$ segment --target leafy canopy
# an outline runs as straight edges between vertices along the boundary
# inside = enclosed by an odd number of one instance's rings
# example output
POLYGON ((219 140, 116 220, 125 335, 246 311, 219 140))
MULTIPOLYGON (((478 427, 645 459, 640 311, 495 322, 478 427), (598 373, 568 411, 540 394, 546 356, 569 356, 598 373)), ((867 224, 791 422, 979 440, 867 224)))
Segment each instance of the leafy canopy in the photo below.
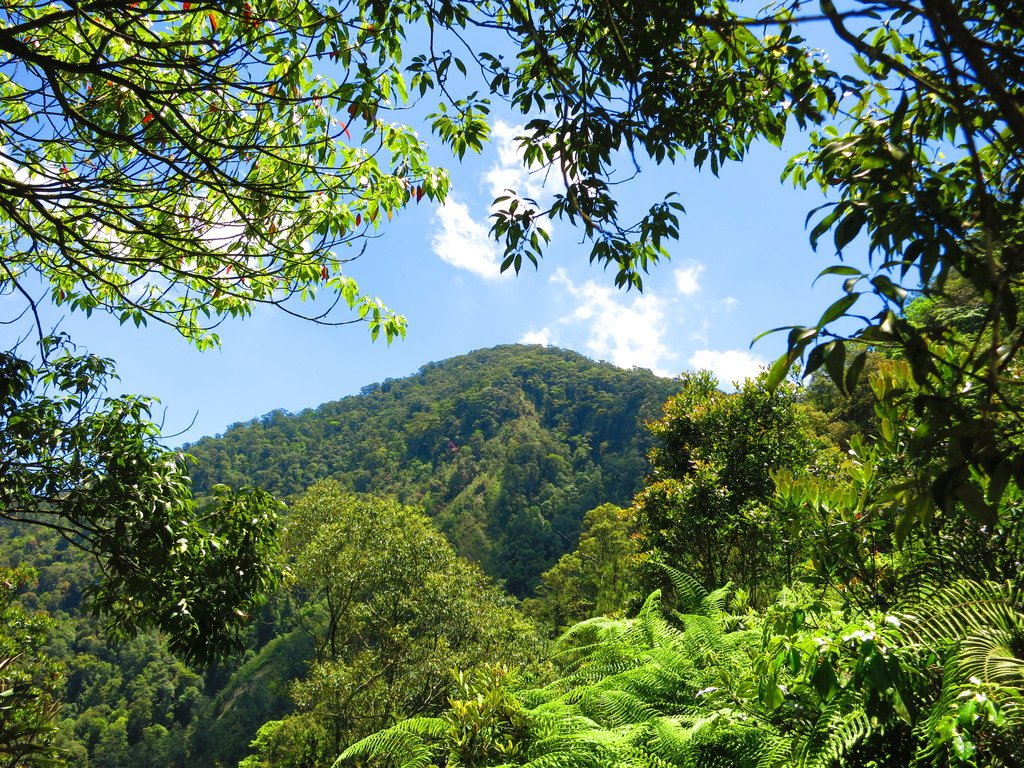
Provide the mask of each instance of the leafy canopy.
POLYGON ((452 669, 473 670, 490 661, 529 666, 539 647, 534 627, 517 612, 512 602, 477 567, 460 558, 424 516, 390 499, 351 495, 331 480, 314 485, 294 506, 283 539, 289 559, 289 587, 304 629, 314 637, 315 657, 308 675, 292 683, 291 694, 300 710, 260 734, 253 746, 256 752, 244 765, 299 766, 308 754, 316 755, 313 765, 328 765, 344 746, 403 717, 437 713, 454 691, 452 669))
POLYGON ((236 492, 219 485, 202 504, 193 499, 185 456, 162 448, 157 426, 149 420, 151 401, 135 396, 108 397, 105 391, 113 376, 111 362, 91 355, 75 355, 61 337, 45 340, 46 356, 37 365, 7 352, 0 356, 0 518, 55 529, 73 545, 97 556, 102 576, 91 589, 92 607, 109 618, 112 629, 160 628, 168 633, 171 649, 187 657, 207 659, 236 648, 249 615, 275 583, 277 503, 268 493, 250 489, 236 492))
MULTIPOLYGON (((247 1, 41 3, 17 0, 4 6, 0 27, 0 242, 5 254, 0 289, 34 302, 35 277, 42 278, 54 303, 89 312, 101 308, 137 325, 153 319, 169 324, 201 348, 218 342, 212 330, 223 317, 248 315, 257 303, 291 307, 289 300, 327 292, 370 324, 371 335, 402 336, 405 321, 360 291, 342 267, 356 254, 343 251, 414 199, 445 197, 448 177, 428 164, 423 143, 410 128, 386 122, 380 115, 406 100, 406 84, 399 70, 404 6, 393 14, 384 4, 247 1), (332 63, 338 81, 314 68, 332 63)), ((332 307, 317 306, 309 318, 332 323, 332 307)))

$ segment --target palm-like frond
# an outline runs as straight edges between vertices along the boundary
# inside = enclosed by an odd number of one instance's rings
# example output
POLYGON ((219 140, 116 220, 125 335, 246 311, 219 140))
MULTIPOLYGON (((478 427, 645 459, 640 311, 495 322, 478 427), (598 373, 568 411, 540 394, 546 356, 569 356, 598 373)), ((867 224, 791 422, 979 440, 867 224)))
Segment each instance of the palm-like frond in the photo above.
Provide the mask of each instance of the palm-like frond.
POLYGON ((806 738, 799 740, 797 748, 796 763, 801 768, 825 768, 842 763, 843 758, 859 746, 877 729, 867 715, 860 701, 853 695, 836 697, 823 711, 806 738))
POLYGON ((976 630, 963 640, 958 656, 959 666, 962 673, 968 680, 973 678, 1005 688, 1024 691, 1024 660, 1016 655, 1020 646, 1021 635, 1001 629, 976 630))
POLYGON ((913 641, 933 645, 947 645, 955 643, 979 630, 984 631, 996 629, 1013 632, 1020 631, 1024 617, 1024 602, 1020 591, 1009 583, 966 581, 959 581, 951 585, 935 589, 920 596, 912 606, 901 613, 905 634, 913 641))
MULTIPOLYGON (((812 621, 796 601, 762 618, 752 613, 741 630, 731 631, 725 590, 709 594, 677 573, 674 589, 685 594, 695 612, 665 614, 659 593, 652 593, 635 619, 594 619, 571 628, 558 642, 565 675, 547 686, 518 694, 521 749, 515 754, 519 765, 543 768, 852 768, 865 764, 949 767, 962 763, 957 739, 974 739, 979 753, 994 768, 1024 766, 1024 610, 1018 590, 1008 583, 961 582, 923 592, 894 615, 847 615, 827 607, 819 608, 812 621)), ((425 768, 430 754, 429 743, 441 737, 436 720, 423 718, 354 745, 345 755, 385 757, 396 767, 425 768)))
POLYGON ((335 762, 331 768, 340 768, 346 761, 359 759, 374 764, 393 766, 397 768, 425 768, 432 763, 432 750, 429 744, 424 740, 423 736, 438 736, 443 732, 445 724, 440 719, 418 718, 412 726, 413 721, 406 721, 390 728, 370 735, 347 748, 335 762))

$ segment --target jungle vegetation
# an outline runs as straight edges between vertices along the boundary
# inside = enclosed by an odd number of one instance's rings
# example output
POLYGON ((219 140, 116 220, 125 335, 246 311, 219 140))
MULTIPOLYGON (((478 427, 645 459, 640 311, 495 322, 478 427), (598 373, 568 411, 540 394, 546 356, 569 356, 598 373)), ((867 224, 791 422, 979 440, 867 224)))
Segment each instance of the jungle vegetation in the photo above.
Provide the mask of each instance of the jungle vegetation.
MULTIPOLYGON (((182 764, 197 755, 189 729, 203 722, 218 747, 232 706, 245 699, 266 716, 246 765, 649 765, 1020 765, 1022 744, 1021 489, 1024 483, 1020 396, 1024 18, 1007 0, 775 1, 756 11, 744 3, 532 0, 292 2, 51 2, 5 3, 0 32, 0 292, 21 304, 36 341, 0 355, 0 508, 12 570, 0 585, 0 757, 14 767, 70 759, 82 765, 182 764), (365 322, 372 337, 400 337, 405 321, 356 285, 344 268, 368 233, 422 198, 443 201, 449 184, 412 128, 380 118, 413 94, 440 98, 431 129, 458 157, 487 141, 490 100, 501 99, 524 116, 523 157, 561 183, 547 210, 514 192, 499 199, 492 232, 504 245, 506 270, 541 261, 548 219, 572 222, 619 286, 637 288, 677 233, 683 205, 674 195, 648 204, 635 222, 620 218, 617 162, 687 162, 715 173, 753 145, 805 130, 806 145, 783 170, 786 182, 822 189, 824 203, 809 216, 811 246, 872 257, 868 271, 842 262, 821 273, 842 280, 838 299, 813 323, 787 327, 787 349, 763 379, 727 396, 700 373, 684 380, 659 421, 648 480, 630 450, 610 484, 646 482, 636 499, 596 498, 568 516, 584 528, 576 551, 505 549, 534 559, 498 574, 522 595, 540 578, 535 633, 474 567, 463 564, 414 509, 408 531, 384 526, 378 535, 401 550, 413 532, 430 552, 420 583, 437 577, 473 592, 476 618, 455 588, 431 642, 460 669, 444 684, 418 648, 425 608, 400 591, 384 605, 349 589, 353 636, 332 632, 330 563, 347 555, 326 548, 322 582, 303 569, 301 552, 278 549, 278 503, 264 491, 205 483, 206 498, 194 497, 185 458, 160 446, 146 399, 105 397, 112 365, 44 332, 40 298, 80 312, 108 311, 127 323, 166 322, 199 348, 217 345, 216 322, 266 304, 301 314, 300 300, 319 293, 338 300, 316 323, 365 322), (278 701, 220 681, 233 667, 276 682, 284 666, 297 680, 278 701), (395 695, 385 728, 363 735, 344 706, 395 695), (716 432, 748 412, 779 426, 732 442, 716 432), (808 24, 826 25, 842 53, 829 60, 803 36, 808 24), (786 382, 793 367, 831 381, 801 392, 786 382), (444 42, 425 51, 405 50, 415 26, 444 42), (471 94, 448 88, 452 67, 480 80, 471 94), (472 646, 443 630, 448 617, 463 617, 472 646), (96 704, 63 715, 57 701, 68 694, 96 704), (199 719, 205 692, 234 691, 199 719), (337 81, 314 71, 324 58, 338 64, 337 81), (487 33, 514 53, 504 58, 488 50, 487 33), (228 668, 186 666, 218 659, 228 668)), ((507 533, 523 543, 557 518, 559 483, 618 436, 616 424, 594 447, 526 439, 524 453, 556 460, 517 464, 508 486, 546 492, 497 525, 478 518, 476 559, 486 563, 507 533)), ((361 499, 343 485, 312 486, 313 476, 294 489, 296 510, 315 510, 325 528, 358 522, 358 509, 377 509, 383 523, 417 490, 398 487, 399 500, 361 499)), ((413 475, 436 469, 430 413, 410 433, 425 436, 413 475)), ((421 490, 435 520, 450 497, 428 485, 421 490)), ((434 415, 454 430, 452 410, 434 415)), ((383 467, 401 453, 384 446, 383 467)))

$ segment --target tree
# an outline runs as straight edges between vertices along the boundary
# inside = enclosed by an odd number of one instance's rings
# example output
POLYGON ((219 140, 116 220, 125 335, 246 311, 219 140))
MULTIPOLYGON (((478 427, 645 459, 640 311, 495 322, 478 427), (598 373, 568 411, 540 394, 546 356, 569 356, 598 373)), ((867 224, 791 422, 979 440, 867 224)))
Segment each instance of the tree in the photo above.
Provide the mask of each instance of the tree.
POLYGON ((94 555, 102 571, 98 582, 88 589, 92 607, 108 618, 111 629, 125 632, 154 627, 166 631, 171 648, 186 657, 206 660, 237 648, 249 616, 276 582, 276 519, 278 504, 270 495, 251 489, 235 492, 220 486, 201 504, 192 497, 186 459, 160 446, 158 428, 148 419, 151 402, 135 396, 107 397, 105 390, 113 375, 110 360, 74 354, 62 338, 45 340, 45 358, 37 366, 8 352, 0 356, 0 518, 57 530, 69 543, 94 555))
POLYGON ((536 590, 538 598, 524 602, 524 612, 539 619, 552 630, 558 631, 592 616, 608 614, 626 609, 631 601, 639 597, 639 567, 643 558, 639 549, 632 511, 622 509, 611 504, 603 504, 585 514, 579 541, 575 550, 562 556, 554 567, 541 574, 541 581, 536 590))
POLYGON ((59 707, 57 697, 63 683, 62 669, 43 653, 46 635, 52 624, 44 614, 27 612, 17 601, 18 593, 34 583, 35 574, 28 568, 10 569, 0 567, 0 685, 0 764, 8 768, 31 768, 51 765, 60 751, 57 745, 57 728, 54 719, 59 707))
MULTIPOLYGON (((427 165, 422 143, 409 128, 385 123, 377 114, 404 100, 405 84, 397 68, 403 30, 387 6, 297 4, 259 0, 222 3, 107 0, 42 5, 18 0, 5 6, 0 35, 0 248, 0 295, 22 300, 40 342, 38 355, 11 350, 0 356, 0 516, 57 529, 73 544, 96 554, 102 571, 91 601, 119 632, 154 626, 166 631, 176 652, 203 660, 235 648, 248 616, 275 581, 273 566, 276 501, 260 491, 217 488, 202 504, 193 499, 184 458, 161 448, 146 398, 105 398, 112 363, 68 351, 65 342, 46 337, 41 299, 82 312, 109 311, 125 323, 166 322, 201 349, 218 343, 214 327, 227 316, 247 316, 261 302, 295 312, 294 301, 325 291, 334 298, 306 313, 316 323, 367 321, 372 338, 402 336, 405 320, 361 292, 343 267, 358 251, 340 252, 413 200, 444 197, 448 177, 427 165), (340 83, 313 72, 314 61, 331 59, 344 74, 340 83), (333 308, 339 303, 355 313, 338 320, 333 308)), ((120 758, 119 740, 107 750, 120 758)))
MULTIPOLYGON (((1019 582, 1024 554, 1024 527, 1021 520, 1021 495, 1015 487, 1007 488, 996 505, 980 519, 973 509, 958 507, 933 517, 926 496, 928 477, 942 468, 939 456, 929 459, 939 467, 923 465, 928 458, 920 443, 929 439, 918 404, 921 394, 907 361, 876 359, 870 379, 877 427, 870 436, 854 435, 844 456, 827 472, 785 466, 774 473, 776 492, 770 503, 773 517, 802 520, 802 550, 808 557, 804 577, 836 592, 847 602, 884 610, 930 583, 948 584, 960 579, 1019 582)), ((984 479, 976 476, 971 487, 979 497, 984 493, 984 479)))
POLYGON ((1018 412, 1013 359, 1023 340, 1013 291, 1019 282, 1021 166, 1022 15, 1012 2, 864 1, 806 11, 799 0, 776 0, 754 16, 723 0, 651 4, 502 0, 389 4, 359 0, 332 6, 232 0, 225 4, 96 2, 72 7, 12 4, 0 48, 19 69, 3 82, 5 289, 28 294, 31 273, 41 274, 55 301, 88 311, 102 306, 140 324, 150 317, 169 322, 201 346, 216 342, 209 325, 258 304, 309 296, 323 288, 370 320, 371 334, 399 335, 404 325, 374 300, 361 296, 333 250, 413 199, 445 197, 447 179, 428 165, 422 143, 405 127, 383 124, 377 113, 435 88, 442 100, 431 127, 459 156, 486 140, 487 95, 505 99, 528 119, 521 141, 525 162, 562 182, 547 210, 514 192, 499 199, 493 233, 506 244, 506 269, 542 258, 547 217, 569 219, 592 241, 591 259, 616 267, 616 284, 635 287, 677 232, 682 205, 672 198, 653 203, 635 223, 620 220, 615 171, 624 162, 688 160, 715 173, 761 139, 780 145, 788 129, 812 127, 808 149, 791 160, 784 175, 796 185, 818 185, 827 195, 810 234, 814 246, 829 231, 838 254, 864 246, 880 266, 870 274, 845 264, 825 270, 844 279, 843 295, 814 324, 789 328, 788 353, 772 368, 774 384, 806 353, 806 373, 823 367, 846 390, 858 378, 864 357, 849 341, 895 346, 911 357, 917 382, 930 391, 934 452, 945 452, 948 472, 932 483, 937 499, 955 500, 971 469, 1024 482, 1024 456, 1014 440, 1018 412), (983 334, 936 349, 941 334, 925 334, 899 317, 909 287, 940 293, 954 270, 988 303, 983 334), (486 87, 460 99, 448 72, 469 67, 450 50, 463 42, 486 87), (825 25, 844 54, 829 62, 800 32, 813 22, 825 25), (486 51, 486 38, 464 35, 469 28, 509 35, 514 61, 486 51), (429 46, 410 58, 401 46, 407 28, 418 23, 429 28, 429 46), (334 61, 339 82, 313 73, 316 62, 334 61), (968 435, 948 431, 969 422, 968 435), (853 317, 860 330, 836 322, 853 317))
POLYGON ((445 765, 461 768, 518 765, 580 766, 651 765, 691 768, 702 766, 813 768, 851 768, 868 765, 1015 766, 1022 757, 1024 718, 1021 714, 1019 638, 1024 622, 1017 591, 1007 584, 959 582, 892 613, 850 613, 803 590, 787 591, 764 612, 729 613, 730 589, 707 593, 685 576, 680 582, 689 586, 675 610, 655 591, 634 619, 597 617, 572 627, 555 646, 562 674, 542 688, 502 695, 501 688, 480 691, 472 703, 456 699, 442 716, 404 720, 347 748, 338 764, 380 766, 445 765), (484 733, 481 723, 503 735, 500 740, 480 739, 489 749, 471 752, 452 733, 484 733), (489 704, 486 720, 478 715, 489 704))
POLYGON ((619 221, 615 171, 622 159, 677 162, 685 158, 716 173, 726 161, 740 161, 756 139, 779 145, 789 127, 812 128, 807 149, 790 160, 783 176, 798 186, 817 185, 825 194, 823 205, 811 213, 811 244, 816 247, 830 231, 837 256, 865 250, 877 267, 870 273, 842 263, 821 273, 843 278, 843 295, 812 325, 787 327, 788 351, 773 365, 770 383, 777 386, 799 358, 806 374, 822 368, 847 392, 859 378, 868 346, 892 346, 911 361, 932 436, 926 450, 943 459, 926 495, 945 507, 963 502, 980 511, 968 488, 971 471, 990 477, 989 494, 997 498, 1008 477, 1024 486, 1017 354, 1024 342, 1024 327, 1017 312, 1021 270, 1024 120, 1019 106, 1024 90, 1020 53, 1024 40, 1024 17, 1015 3, 937 0, 834 3, 824 0, 812 11, 799 0, 777 0, 750 17, 746 5, 723 2, 601 3, 509 0, 487 18, 521 44, 514 66, 496 57, 477 57, 491 75, 491 86, 531 119, 521 140, 527 162, 549 168, 565 187, 548 209, 511 195, 496 215, 494 232, 507 241, 507 267, 539 259, 545 247, 539 228, 546 217, 562 217, 579 224, 593 243, 591 259, 618 266, 617 283, 639 286, 639 272, 661 257, 663 240, 676 236, 680 203, 666 198, 634 224, 619 221), (939 296, 955 272, 986 305, 980 330, 968 337, 951 334, 947 325, 926 334, 899 314, 911 288, 939 296), (839 53, 830 59, 800 34, 814 22, 829 29, 839 53))
POLYGON ((403 717, 435 712, 444 705, 453 689, 453 669, 472 670, 485 663, 529 664, 538 640, 532 627, 477 567, 460 558, 424 516, 391 500, 346 494, 336 482, 324 481, 312 487, 294 507, 284 536, 294 596, 314 641, 315 659, 307 678, 293 683, 292 692, 301 711, 285 720, 288 725, 261 732, 260 760, 282 752, 279 738, 295 744, 284 751, 299 755, 314 755, 311 765, 330 765, 346 744, 403 717))
POLYGON ((765 376, 746 381, 735 394, 724 394, 710 372, 702 371, 682 376, 682 392, 666 401, 662 418, 648 425, 660 444, 651 453, 653 471, 649 483, 634 500, 643 551, 653 552, 664 563, 692 574, 708 587, 731 580, 745 587, 773 590, 791 577, 798 551, 796 522, 773 515, 767 505, 775 493, 774 471, 807 466, 817 460, 816 451, 827 447, 810 432, 808 421, 797 401, 796 387, 786 384, 773 391, 765 386, 765 376))

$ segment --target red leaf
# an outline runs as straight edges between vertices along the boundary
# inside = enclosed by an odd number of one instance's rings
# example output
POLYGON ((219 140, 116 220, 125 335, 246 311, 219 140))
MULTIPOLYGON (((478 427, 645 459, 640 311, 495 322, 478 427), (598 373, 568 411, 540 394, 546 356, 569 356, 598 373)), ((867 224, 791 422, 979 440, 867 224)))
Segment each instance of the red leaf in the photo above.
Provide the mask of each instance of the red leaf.
POLYGON ((355 220, 355 223, 357 227, 361 226, 362 222, 362 215, 357 213, 355 220))
POLYGON ((214 14, 211 13, 207 15, 214 33, 217 29, 217 22, 214 14))
POLYGON ((416 202, 419 203, 423 196, 424 192, 422 186, 417 186, 416 191, 416 202))
POLYGON ((346 124, 342 126, 343 130, 343 132, 348 139, 351 140, 351 135, 348 129, 348 125, 346 124))
POLYGON ((359 110, 357 103, 351 103, 348 109, 348 113, 351 118, 354 118, 357 114, 359 110))
POLYGON ((154 119, 154 115, 152 113, 148 113, 147 115, 143 117, 142 122, 143 125, 145 125, 152 121, 154 119))
POLYGON ((326 281, 328 278, 328 270, 326 266, 323 266, 321 270, 321 275, 322 279, 326 281))
POLYGON ((184 2, 182 8, 183 6, 183 10, 187 11, 191 9, 193 3, 189 2, 184 2))

